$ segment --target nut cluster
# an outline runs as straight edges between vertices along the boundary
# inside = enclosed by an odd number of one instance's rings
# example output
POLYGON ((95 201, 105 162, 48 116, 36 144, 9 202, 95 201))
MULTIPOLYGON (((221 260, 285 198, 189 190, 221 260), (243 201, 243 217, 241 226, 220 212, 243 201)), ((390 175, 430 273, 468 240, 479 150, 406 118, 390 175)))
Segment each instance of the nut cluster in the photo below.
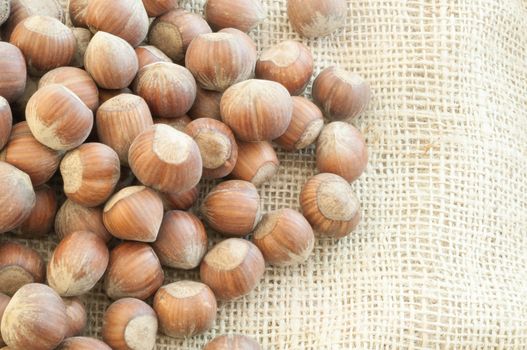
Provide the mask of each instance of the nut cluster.
MULTIPOLYGON (((63 10, 54 0, 12 0, 9 18, 0 13, 1 36, 10 42, 0 42, 0 234, 8 239, 0 244, 0 345, 13 349, 154 349, 158 332, 173 337, 191 337, 214 328, 219 303, 243 297, 258 289, 268 264, 279 267, 304 264, 314 250, 315 235, 339 238, 349 235, 360 221, 360 205, 350 185, 365 171, 368 160, 366 139, 350 122, 366 108, 371 96, 369 84, 359 75, 334 66, 318 72, 312 86, 312 101, 303 95, 313 78, 315 63, 309 47, 298 40, 286 40, 259 52, 249 33, 266 20, 267 10, 258 0, 207 0, 203 16, 178 8, 177 0, 70 0, 68 10, 74 28, 67 27, 63 10), (300 212, 290 207, 264 213, 258 188, 278 177, 282 153, 311 147, 319 173, 306 182, 300 194, 300 212), (81 336, 89 321, 81 297, 99 285, 112 303, 104 314, 101 340, 81 336), (37 251, 9 237, 39 239, 55 231, 58 242, 46 261, 37 251), (167 281, 164 269, 199 270, 200 281, 167 281), (201 196, 201 189, 211 189, 201 196)), ((342 26, 347 8, 344 0, 289 0, 287 10, 293 27, 302 37, 327 36, 342 26)), ((257 341, 242 335, 219 336, 205 346, 205 350, 260 350, 257 341)))

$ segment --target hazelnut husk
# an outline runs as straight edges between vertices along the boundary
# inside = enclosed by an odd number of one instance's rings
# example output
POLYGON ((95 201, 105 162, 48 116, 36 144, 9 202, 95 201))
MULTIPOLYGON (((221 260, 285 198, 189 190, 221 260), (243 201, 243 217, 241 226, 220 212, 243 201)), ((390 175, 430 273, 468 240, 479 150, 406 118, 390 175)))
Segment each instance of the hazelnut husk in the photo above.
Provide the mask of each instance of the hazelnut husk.
POLYGON ((47 267, 47 276, 48 284, 60 295, 65 297, 78 296, 82 295, 90 291, 104 274, 108 265, 109 253, 105 241, 95 234, 87 231, 77 231, 66 236, 58 245, 53 252, 47 267))
POLYGON ((153 295, 162 284, 164 280, 164 274, 160 262, 152 248, 147 243, 133 242, 123 242, 113 249, 110 254, 110 259, 104 282, 104 289, 107 295, 112 299, 131 297, 144 300, 153 295))
POLYGON ((260 142, 238 142, 238 159, 234 168, 231 174, 233 178, 248 181, 258 187, 267 182, 276 174, 279 166, 279 161, 275 152, 271 144, 265 140, 260 142))
POLYGON ((180 9, 174 9, 155 19, 151 26, 148 36, 149 43, 157 47, 175 62, 180 62, 184 59, 187 48, 191 41, 200 34, 211 33, 212 31, 207 22, 198 14, 193 13, 180 9))
POLYGON ((208 243, 206 231, 201 221, 194 214, 182 211, 174 210, 165 213, 156 241, 151 244, 162 265, 174 268, 183 269, 192 269, 198 266, 207 251, 208 243))
POLYGON ((9 348, 16 349, 48 350, 56 348, 62 341, 68 329, 66 312, 64 303, 58 294, 49 287, 43 284, 35 283, 31 283, 23 286, 15 293, 5 310, 1 322, 2 335, 3 339, 9 348))
MULTIPOLYGON (((86 50, 84 60, 84 65, 86 70, 93 78, 99 87, 106 89, 121 89, 129 86, 138 72, 138 60, 134 50, 126 41, 119 37, 105 32, 99 31, 93 37, 89 43, 86 50)), ((91 0, 90 4, 95 2, 91 0)))
POLYGON ((0 75, 3 79, 0 79, 0 96, 4 97, 9 102, 15 102, 18 98, 22 96, 25 90, 27 73, 25 58, 19 48, 9 43, 0 41, 0 75))
POLYGON ((290 209, 279 209, 265 214, 253 233, 253 243, 259 248, 263 255, 266 262, 272 265, 279 266, 287 266, 302 263, 307 260, 313 250, 315 238, 313 231, 308 221, 297 211, 290 209))
POLYGON ((145 66, 152 63, 159 62, 173 62, 168 56, 155 46, 145 45, 147 46, 140 46, 134 49, 136 53, 138 60, 139 71, 145 66))
POLYGON ((258 79, 263 79, 275 81, 285 86, 291 95, 299 95, 303 93, 308 84, 313 73, 313 57, 308 47, 300 42, 292 40, 286 40, 263 51, 256 63, 256 68, 255 72, 258 79))
POLYGON ((131 46, 136 47, 145 39, 148 31, 149 23, 148 17, 142 1, 140 0, 114 0, 110 1, 104 0, 89 0, 85 16, 85 21, 89 28, 94 32, 104 32, 112 34, 126 40, 131 46))
POLYGON ((151 242, 155 241, 163 218, 163 204, 161 198, 156 192, 144 186, 130 186, 121 190, 109 199, 104 208, 103 213, 103 221, 105 226, 112 235, 123 240, 130 240, 146 242, 151 242))
POLYGON ((96 120, 97 131, 100 142, 110 146, 118 154, 121 165, 128 165, 128 154, 130 146, 134 140, 138 135, 149 127, 153 125, 152 115, 144 99, 135 95, 124 93, 111 98, 102 104, 97 111, 96 120))
POLYGON ((326 173, 321 173, 310 178, 303 186, 300 196, 300 203, 303 214, 312 226, 315 232, 322 236, 337 238, 341 238, 350 234, 358 224, 360 220, 360 204, 348 182, 338 175, 326 173))
POLYGON ((189 210, 197 201, 199 197, 199 184, 189 190, 177 193, 161 193, 165 209, 166 210, 189 210))
POLYGON ((29 71, 32 75, 40 76, 44 73, 54 68, 67 65, 72 61, 76 50, 76 39, 71 29, 58 20, 54 18, 46 16, 35 15, 27 18, 16 26, 10 38, 10 42, 18 47, 23 53, 28 65, 29 71))
POLYGON ((169 62, 156 62, 142 68, 138 73, 133 85, 134 92, 145 99, 153 115, 157 117, 170 118, 176 118, 185 115, 192 106, 194 102, 196 94, 196 83, 193 76, 185 67, 169 62))
POLYGON ((324 125, 324 121, 322 113, 316 105, 304 97, 293 96, 293 111, 291 121, 286 131, 278 138, 273 141, 284 149, 291 151, 303 149, 311 145, 318 137, 324 125))
POLYGON ((85 306, 81 299, 77 297, 73 297, 69 298, 62 298, 65 305, 67 318, 68 329, 65 335, 65 338, 73 337, 82 334, 87 324, 87 315, 85 306))
POLYGON ((30 178, 33 186, 37 187, 48 182, 55 173, 59 166, 62 156, 62 152, 54 150, 42 144, 35 139, 26 121, 17 123, 13 126, 9 141, 3 151, 0 155, 0 159, 15 166, 26 173, 30 178))
POLYGON ((130 167, 137 178, 144 184, 162 192, 171 193, 186 191, 197 185, 201 178, 202 172, 202 161, 198 145, 190 136, 167 125, 161 124, 156 124, 147 129, 137 136, 130 147, 128 158, 130 167))
POLYGON ((265 263, 262 254, 254 244, 246 240, 238 238, 230 238, 215 245, 205 256, 200 267, 200 279, 211 288, 218 299, 223 300, 232 300, 248 294, 257 286, 263 275, 265 268, 265 263))
POLYGON ((158 326, 158 322, 156 314, 150 306, 141 300, 130 298, 123 298, 110 305, 103 316, 102 335, 103 340, 114 350, 126 350, 133 349, 150 350, 155 349, 158 326))
POLYGON ((156 292, 153 303, 153 307, 158 317, 160 330, 163 334, 176 338, 191 337, 204 332, 212 328, 216 318, 217 304, 215 296, 211 289, 206 285, 202 283, 193 281, 182 280, 163 286, 156 292))
POLYGON ((367 166, 368 160, 368 152, 364 137, 360 131, 350 124, 343 122, 332 122, 325 126, 320 135, 317 142, 316 153, 316 161, 319 172, 332 173, 339 175, 349 182, 352 182, 359 178, 367 166))
POLYGON ((219 120, 221 120, 220 108, 220 104, 222 93, 220 92, 202 89, 201 87, 197 87, 197 91, 195 100, 193 105, 188 114, 192 119, 205 118, 209 118, 219 120))
POLYGON ((29 176, 6 162, 0 161, 0 187, 2 190, 0 193, 0 219, 0 233, 9 232, 24 222, 30 215, 36 201, 36 197, 29 176))
POLYGON ((35 188, 36 202, 28 218, 19 226, 15 230, 16 234, 25 238, 42 238, 52 231, 54 221, 57 210, 57 198, 54 189, 47 185, 43 185, 36 189, 35 188))
POLYGON ((230 180, 221 183, 212 189, 205 198, 201 207, 201 211, 204 219, 211 228, 226 236, 236 236, 240 237, 248 234, 255 228, 259 221, 261 216, 260 207, 260 198, 255 186, 250 182, 239 180, 230 180))
POLYGON ((350 121, 365 110, 371 98, 371 92, 369 84, 359 75, 355 73, 351 73, 343 69, 335 67, 329 67, 322 71, 313 82, 312 92, 313 100, 321 109, 325 116, 332 120, 341 121, 350 121))
POLYGON ((232 85, 250 78, 254 72, 255 60, 253 53, 247 45, 245 41, 238 35, 224 32, 216 33, 201 34, 194 39, 188 47, 185 59, 185 66, 191 71, 195 78, 197 83, 204 89, 218 91, 224 91, 232 85), (217 69, 218 65, 221 65, 221 69, 217 69))
POLYGON ((72 91, 61 85, 54 84, 45 86, 40 89, 30 98, 26 107, 26 119, 29 127, 34 137, 40 142, 50 148, 60 151, 66 151, 77 147, 85 141, 91 131, 93 124, 93 113, 72 91))
POLYGON ((265 80, 251 79, 234 85, 226 90, 222 97, 220 107, 222 120, 231 128, 239 140, 248 142, 265 141, 270 141, 279 137, 286 131, 291 120, 293 109, 293 103, 290 94, 283 86, 278 83, 265 80))
POLYGON ((50 84, 60 84, 71 90, 74 93, 83 101, 88 108, 95 112, 99 105, 98 90, 94 81, 88 73, 82 69, 73 67, 60 67, 52 70, 47 73, 39 80, 38 87, 39 89, 50 84))
POLYGON ((194 139, 199 148, 203 165, 203 170, 202 174, 203 178, 212 179, 224 177, 231 173, 237 161, 238 155, 238 147, 234 135, 228 126, 218 120, 207 118, 199 118, 188 124, 185 131, 190 136, 194 139))
POLYGON ((327 0, 323 1, 317 0, 288 0, 287 5, 287 13, 291 24, 294 30, 302 36, 308 38, 313 38, 326 36, 331 34, 344 26, 347 15, 347 7, 346 0, 327 0))
POLYGON ((204 10, 206 19, 213 29, 217 31, 223 28, 228 28, 230 27, 238 29, 244 32, 249 32, 266 19, 266 12, 261 2, 257 0, 207 0, 204 10))
POLYGON ((0 151, 6 145, 10 135, 12 128, 13 119, 11 109, 8 101, 4 97, 0 96, 0 151))
POLYGON ((62 205, 58 211, 55 220, 55 231, 59 239, 63 239, 70 234, 77 231, 88 231, 97 235, 106 242, 109 242, 112 236, 111 235, 103 224, 102 213, 102 208, 86 208, 68 199, 62 205))
POLYGON ((118 155, 113 149, 106 145, 101 143, 85 143, 76 149, 66 153, 60 165, 60 170, 64 184, 63 188, 66 196, 71 200, 85 207, 93 207, 103 204, 111 196, 120 177, 120 165, 118 155))
POLYGON ((101 341, 93 338, 85 337, 71 337, 64 340, 56 350, 112 350, 108 345, 101 341))
POLYGON ((260 345, 253 339, 249 337, 244 335, 235 334, 233 335, 223 335, 215 337, 213 340, 206 344, 203 350, 261 350, 260 345))
POLYGON ((149 17, 158 17, 169 11, 178 7, 178 0, 143 0, 143 3, 149 17))

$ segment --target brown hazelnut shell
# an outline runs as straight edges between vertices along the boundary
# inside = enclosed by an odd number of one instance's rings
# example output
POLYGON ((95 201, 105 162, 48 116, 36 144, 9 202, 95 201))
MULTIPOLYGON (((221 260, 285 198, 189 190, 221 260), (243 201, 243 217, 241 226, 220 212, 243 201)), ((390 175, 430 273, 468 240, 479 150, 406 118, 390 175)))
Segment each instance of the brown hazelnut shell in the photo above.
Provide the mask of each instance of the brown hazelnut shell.
POLYGON ((257 187, 270 180, 275 175, 278 170, 279 162, 277 155, 271 144, 265 140, 260 142, 238 142, 238 159, 234 168, 231 174, 233 178, 248 181, 252 183, 257 187))
POLYGON ((178 0, 142 0, 149 17, 158 17, 169 11, 178 7, 178 0))
POLYGON ((199 197, 199 185, 198 185, 189 190, 177 193, 162 193, 162 197, 165 209, 166 210, 189 210, 197 201, 199 197))
POLYGON ((323 1, 317 0, 288 0, 287 5, 287 13, 291 24, 294 30, 302 36, 308 38, 324 37, 336 31, 344 25, 347 15, 347 5, 346 0, 327 0, 323 1))
POLYGON ((58 350, 112 350, 108 345, 101 341, 93 338, 85 337, 72 337, 65 339, 57 349, 58 350))
POLYGON ((205 118, 209 118, 219 120, 221 120, 220 108, 220 104, 222 93, 220 92, 202 89, 202 88, 198 86, 195 100, 193 105, 188 114, 192 119, 205 118))
POLYGON ((77 297, 73 297, 69 298, 63 298, 66 310, 68 329, 65 335, 65 338, 73 337, 82 334, 86 327, 87 323, 87 315, 85 306, 81 299, 77 297))
POLYGON ((154 118, 154 124, 165 124, 170 126, 181 132, 185 132, 187 125, 191 123, 192 119, 186 115, 184 115, 184 116, 176 118, 154 118))
POLYGON ((20 226, 16 228, 15 233, 25 238, 42 238, 52 231, 53 226, 57 209, 57 199, 54 189, 47 185, 43 185, 36 189, 35 188, 36 202, 29 216, 20 226))
POLYGON ((8 101, 4 97, 0 96, 0 151, 7 144, 12 128, 13 119, 11 109, 8 101))
POLYGON ((62 239, 73 232, 80 231, 88 231, 96 234, 106 242, 109 242, 112 237, 104 225, 102 217, 102 208, 98 207, 94 208, 86 208, 70 200, 66 200, 59 209, 55 218, 55 231, 59 239, 62 239))
POLYGON ((238 29, 244 32, 249 32, 266 19, 266 12, 260 0, 238 0, 234 1, 230 0, 207 0, 204 10, 206 19, 214 30, 231 27, 238 29))
POLYGON ((87 28, 88 26, 86 22, 86 12, 89 0, 68 0, 68 9, 71 21, 74 27, 82 27, 87 28))
MULTIPOLYGON (((0 323, 5 310, 11 298, 8 296, 2 293, 0 293, 0 323)), ((5 346, 5 344, 3 341, 1 333, 1 327, 0 330, 0 346, 5 346)))
POLYGON ((76 44, 76 49, 75 54, 73 59, 70 63, 71 66, 76 67, 84 67, 84 60, 85 54, 87 47, 93 36, 93 34, 88 29, 84 28, 72 28, 73 35, 75 36, 77 45, 76 44))
POLYGON ((164 53, 161 50, 154 46, 149 45, 141 46, 135 48, 135 50, 138 60, 139 71, 145 66, 152 63, 161 62, 172 62, 172 60, 164 53))
POLYGON ((3 79, 0 79, 0 96, 2 96, 9 102, 15 102, 24 92, 26 84, 27 71, 25 58, 19 48, 9 43, 0 41, 0 75, 3 79))

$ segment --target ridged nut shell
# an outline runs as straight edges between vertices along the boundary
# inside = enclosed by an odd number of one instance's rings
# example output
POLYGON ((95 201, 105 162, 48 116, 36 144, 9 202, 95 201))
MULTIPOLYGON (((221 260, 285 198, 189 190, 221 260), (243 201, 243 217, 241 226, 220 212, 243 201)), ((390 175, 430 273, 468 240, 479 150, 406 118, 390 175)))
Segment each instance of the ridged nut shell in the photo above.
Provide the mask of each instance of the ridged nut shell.
POLYGON ((71 21, 74 27, 83 27, 87 28, 86 17, 87 7, 90 0, 68 0, 68 9, 71 21))
POLYGON ((68 199, 62 205, 58 211, 55 220, 55 231, 59 239, 62 239, 73 232, 80 231, 88 231, 96 234, 106 242, 109 242, 112 237, 104 225, 102 217, 102 208, 98 207, 94 208, 86 208, 68 199))
POLYGON ((288 0, 287 5, 287 13, 291 24, 294 30, 302 36, 308 38, 322 37, 329 35, 344 26, 347 15, 347 5, 346 0, 327 0, 323 1, 317 0, 288 0))
POLYGON ((159 62, 173 62, 170 58, 155 46, 147 45, 149 46, 140 46, 135 49, 136 54, 138 59, 139 69, 140 70, 145 66, 152 63, 159 62))
POLYGON ((158 17, 163 14, 169 11, 178 7, 178 0, 142 0, 149 17, 158 17))
POLYGON ((8 101, 4 97, 0 96, 0 150, 8 143, 9 137, 11 133, 13 120, 11 109, 8 101))
POLYGON ((77 297, 73 297, 71 298, 63 298, 64 303, 66 308, 67 322, 68 326, 68 330, 65 335, 65 338, 73 337, 81 334, 85 330, 87 323, 87 315, 85 306, 81 299, 77 297))
POLYGON ((8 295, 12 295, 24 285, 35 282, 39 283, 44 281, 45 273, 45 265, 43 260, 39 253, 33 249, 17 243, 11 242, 7 242, 0 245, 0 292, 8 295))
POLYGON ((265 140, 260 142, 238 142, 238 159, 234 168, 231 174, 233 178, 248 181, 258 187, 267 182, 272 178, 273 178, 278 170, 279 162, 277 155, 271 144, 265 140))
POLYGON ((266 19, 266 12, 260 0, 208 0, 205 5, 204 11, 207 22, 216 30, 231 27, 238 29, 244 32, 249 32, 266 19))
POLYGON ((193 119, 204 118, 209 118, 219 120, 221 120, 220 108, 220 104, 222 93, 220 92, 202 89, 201 86, 197 88, 196 98, 192 107, 187 114, 193 119))
POLYGON ((0 96, 2 96, 9 102, 15 102, 24 92, 26 84, 27 71, 25 58, 19 48, 9 43, 0 41, 0 75, 3 79, 0 79, 0 96))
POLYGON ((35 190, 36 199, 35 204, 29 216, 21 225, 16 228, 15 233, 20 236, 26 238, 42 238, 52 231, 54 221, 57 210, 57 200, 55 190, 47 185, 43 185, 35 190))
POLYGON ((72 337, 65 339, 57 349, 58 350, 112 350, 108 345, 101 341, 93 338, 85 337, 72 337))
POLYGON ((165 210, 189 210, 197 201, 199 197, 199 185, 198 185, 189 190, 177 193, 163 193, 162 196, 165 208, 165 210))

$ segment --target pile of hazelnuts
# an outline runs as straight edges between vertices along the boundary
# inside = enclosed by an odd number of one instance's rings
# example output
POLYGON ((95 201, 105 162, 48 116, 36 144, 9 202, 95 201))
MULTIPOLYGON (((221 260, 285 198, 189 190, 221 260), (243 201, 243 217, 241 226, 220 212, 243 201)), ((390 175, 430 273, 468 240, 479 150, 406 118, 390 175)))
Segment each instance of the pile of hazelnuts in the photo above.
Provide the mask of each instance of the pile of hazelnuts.
MULTIPOLYGON (((314 72, 312 53, 306 45, 291 39, 264 50, 259 56, 249 32, 266 18, 266 11, 258 0, 207 0, 204 17, 178 8, 177 0, 70 0, 68 12, 75 29, 65 26, 63 9, 53 0, 0 0, 1 41, 0 52, 0 229, 5 241, 0 246, 0 345, 12 350, 85 349, 154 349, 158 331, 170 337, 190 337, 211 329, 217 316, 217 300, 230 301, 250 293, 262 279, 266 263, 277 267, 304 263, 312 252, 316 235, 339 238, 349 235, 360 221, 360 205, 350 185, 365 169, 368 157, 364 136, 348 122, 362 112, 370 100, 370 86, 358 75, 336 67, 325 68, 312 83, 312 101, 302 96, 314 72), (279 163, 273 144, 290 152, 316 145, 316 163, 319 173, 306 181, 300 195, 301 212, 286 208, 262 214, 258 188, 276 175, 279 163), (102 341, 80 336, 88 320, 81 296, 91 291, 101 279, 106 295, 114 301, 103 314, 102 341), (9 238, 44 238, 53 230, 60 240, 46 265, 38 252, 9 238), (208 227, 227 238, 210 247, 204 223, 189 210, 196 207, 201 179, 223 179, 205 197, 198 212, 208 227), (163 267, 188 270, 199 268, 201 282, 186 280, 165 284, 163 267), (62 196, 67 198, 57 209, 62 196)), ((344 25, 348 9, 345 0, 288 0, 288 13, 292 27, 307 38, 329 35, 344 25)), ((261 349, 255 340, 241 334, 216 337, 204 349, 261 349)))

